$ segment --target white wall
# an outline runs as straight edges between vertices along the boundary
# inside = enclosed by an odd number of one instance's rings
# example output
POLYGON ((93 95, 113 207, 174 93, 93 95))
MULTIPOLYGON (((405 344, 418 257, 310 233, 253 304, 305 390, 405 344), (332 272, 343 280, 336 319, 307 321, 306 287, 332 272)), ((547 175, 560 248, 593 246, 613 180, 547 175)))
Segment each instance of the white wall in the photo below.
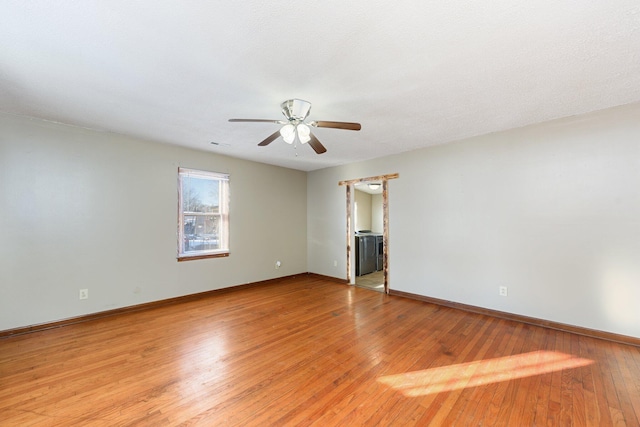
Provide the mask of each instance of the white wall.
POLYGON ((35 120, 0 115, 0 330, 43 323, 91 313, 241 284, 306 272, 306 173, 166 145, 35 120), (181 262, 176 262, 177 205, 177 170, 178 166, 230 173, 230 257, 181 262), (89 299, 80 301, 77 294, 80 288, 89 288, 89 299), (273 264, 282 260, 282 267, 276 271, 273 264))
POLYGON ((640 337, 640 219, 640 103, 545 124, 494 134, 375 160, 311 172, 308 177, 308 266, 310 272, 346 278, 345 189, 337 185, 338 181, 398 172, 401 178, 389 182, 390 240, 389 252, 390 284, 392 289, 599 330, 640 337), (497 288, 502 285, 509 287, 509 297, 499 297, 497 288))

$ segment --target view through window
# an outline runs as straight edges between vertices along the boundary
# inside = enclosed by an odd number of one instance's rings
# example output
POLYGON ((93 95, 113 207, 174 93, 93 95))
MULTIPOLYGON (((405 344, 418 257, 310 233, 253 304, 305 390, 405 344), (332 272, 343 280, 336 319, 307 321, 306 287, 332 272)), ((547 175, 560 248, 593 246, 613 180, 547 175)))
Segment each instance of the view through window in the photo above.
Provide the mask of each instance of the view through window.
POLYGON ((228 235, 228 197, 229 175, 220 173, 179 168, 179 189, 178 260, 195 259, 224 256, 228 256, 229 252, 228 235))

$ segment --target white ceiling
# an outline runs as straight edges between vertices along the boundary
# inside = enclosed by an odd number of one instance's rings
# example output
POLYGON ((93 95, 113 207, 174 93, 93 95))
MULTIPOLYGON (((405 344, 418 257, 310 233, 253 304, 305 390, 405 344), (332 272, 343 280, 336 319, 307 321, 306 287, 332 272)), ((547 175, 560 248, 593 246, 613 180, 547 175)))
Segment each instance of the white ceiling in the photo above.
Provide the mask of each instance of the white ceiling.
POLYGON ((382 194, 382 189, 381 182, 375 181, 370 181, 372 182, 355 183, 354 186, 355 190, 361 191, 370 194, 382 194), (373 189, 369 187, 369 184, 376 184, 376 183, 380 185, 381 186, 374 189, 373 189))
POLYGON ((636 0, 451 0, 447 1, 377 0, 360 1, 257 0, 233 1, 1 0, 0 5, 0 111, 134 136, 307 171, 376 157, 640 101, 640 2, 636 0), (229 118, 281 119, 280 102, 296 97, 312 102, 310 120, 360 121, 362 132, 330 129, 313 130, 329 151, 317 156, 308 145, 294 149, 280 139, 263 148, 256 144, 278 128, 275 124, 227 122, 229 118))

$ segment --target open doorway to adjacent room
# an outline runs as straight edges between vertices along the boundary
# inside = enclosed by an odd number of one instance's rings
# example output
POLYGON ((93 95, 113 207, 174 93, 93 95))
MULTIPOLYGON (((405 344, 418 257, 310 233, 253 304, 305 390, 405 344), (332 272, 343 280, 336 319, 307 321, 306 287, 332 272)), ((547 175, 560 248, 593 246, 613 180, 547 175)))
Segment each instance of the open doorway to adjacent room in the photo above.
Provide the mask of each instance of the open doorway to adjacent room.
POLYGON ((383 217, 382 183, 377 181, 354 184, 353 201, 353 221, 355 233, 355 239, 353 247, 355 253, 353 259, 355 263, 355 285, 384 293, 384 249, 383 238, 384 234, 383 217))
POLYGON ((388 277, 389 265, 388 261, 389 243, 389 209, 388 180, 398 178, 399 174, 391 174, 343 181, 338 184, 346 187, 347 221, 347 279, 350 284, 368 288, 389 294, 389 281, 388 277))

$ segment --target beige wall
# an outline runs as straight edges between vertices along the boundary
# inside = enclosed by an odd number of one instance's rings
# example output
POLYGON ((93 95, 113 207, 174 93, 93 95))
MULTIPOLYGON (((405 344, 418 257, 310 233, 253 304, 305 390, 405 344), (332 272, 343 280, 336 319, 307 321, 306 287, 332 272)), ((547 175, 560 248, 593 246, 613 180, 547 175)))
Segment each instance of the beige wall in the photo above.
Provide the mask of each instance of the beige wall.
POLYGON ((389 182, 389 276, 391 289, 599 330, 640 337, 640 261, 640 103, 581 116, 480 137, 379 159, 311 172, 308 176, 308 211, 308 264, 310 272, 346 278, 346 237, 345 189, 336 185, 339 181, 399 172, 400 178, 389 182), (499 286, 507 286, 509 294, 506 298, 498 295, 499 286))
POLYGON ((372 203, 372 195, 356 189, 354 192, 355 227, 355 231, 366 230, 371 230, 372 224, 372 213, 371 209, 372 203))
POLYGON ((0 115, 0 330, 53 321, 90 313, 288 275, 306 272, 306 173, 167 145, 41 121, 0 115), (184 167, 230 173, 230 257, 183 262, 176 262, 177 204, 177 167, 184 167), (77 294, 80 287, 89 289, 89 299, 80 301, 77 294), (279 271, 274 268, 276 259, 283 263, 279 271))
POLYGON ((382 194, 373 194, 371 200, 371 209, 372 223, 371 228, 373 232, 379 233, 383 233, 383 201, 382 194))
POLYGON ((372 232, 381 233, 383 232, 383 219, 382 194, 370 194, 355 188, 354 194, 355 230, 371 230, 372 232))

